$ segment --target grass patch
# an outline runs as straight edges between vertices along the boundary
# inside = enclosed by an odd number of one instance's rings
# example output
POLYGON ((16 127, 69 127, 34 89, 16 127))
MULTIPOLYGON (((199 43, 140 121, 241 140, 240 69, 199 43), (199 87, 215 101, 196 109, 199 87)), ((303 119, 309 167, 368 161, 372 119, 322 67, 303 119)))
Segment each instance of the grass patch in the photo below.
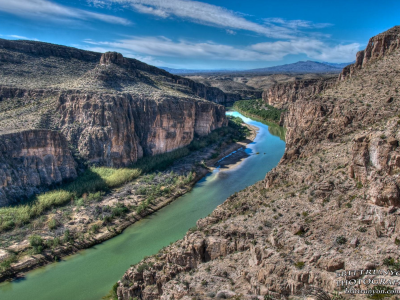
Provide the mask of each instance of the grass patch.
MULTIPOLYGON (((117 187, 136 178, 141 174, 141 170, 125 168, 119 169, 104 167, 92 167, 87 170, 73 182, 62 185, 60 189, 47 192, 36 196, 26 204, 22 204, 17 206, 0 208, 0 232, 10 230, 17 226, 19 227, 29 223, 33 219, 41 215, 46 211, 54 207, 63 205, 76 199, 78 204, 87 201, 99 201, 102 197, 101 191, 107 191, 111 188, 117 187)), ((50 221, 50 226, 53 227, 55 225, 50 221)))

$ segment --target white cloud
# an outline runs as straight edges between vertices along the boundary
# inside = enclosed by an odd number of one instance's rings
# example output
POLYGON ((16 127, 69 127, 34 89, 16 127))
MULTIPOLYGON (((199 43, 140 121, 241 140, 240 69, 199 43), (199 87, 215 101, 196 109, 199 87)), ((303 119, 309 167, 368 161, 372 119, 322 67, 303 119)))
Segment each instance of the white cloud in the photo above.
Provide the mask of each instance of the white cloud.
POLYGON ((360 47, 357 43, 342 45, 331 46, 321 41, 313 39, 301 39, 286 41, 280 41, 254 44, 247 47, 237 47, 209 42, 196 43, 183 40, 175 42, 164 37, 132 37, 112 42, 99 42, 91 40, 86 40, 85 43, 92 46, 91 50, 100 47, 106 51, 128 51, 134 55, 183 58, 216 60, 235 61, 277 61, 282 59, 289 54, 305 54, 311 59, 333 62, 339 62, 352 61, 360 47))
POLYGON ((164 18, 165 18, 169 16, 167 12, 161 9, 158 9, 155 7, 148 6, 140 4, 136 4, 132 3, 132 7, 136 9, 135 10, 141 13, 150 14, 164 18))
POLYGON ((39 41, 38 39, 34 38, 29 38, 24 36, 16 35, 7 35, 7 37, 9 37, 17 39, 26 40, 30 40, 39 41))
POLYGON ((280 53, 282 57, 291 54, 306 54, 309 58, 319 60, 333 62, 340 62, 353 61, 357 52, 360 48, 360 44, 356 43, 350 43, 352 44, 330 46, 322 41, 314 39, 299 39, 295 40, 270 42, 260 43, 250 46, 251 49, 258 52, 267 54, 276 53, 280 53))
POLYGON ((131 23, 129 20, 111 15, 96 13, 80 9, 73 8, 65 6, 46 0, 0 0, 0 11, 26 18, 37 19, 42 19, 46 21, 50 20, 53 21, 84 20, 91 19, 100 20, 109 23, 127 25, 131 23))
MULTIPOLYGON (((153 15, 164 18, 171 17, 176 17, 192 21, 193 22, 218 27, 231 29, 252 31, 265 36, 273 38, 292 38, 294 33, 293 29, 274 24, 267 26, 250 21, 244 18, 242 14, 226 9, 226 8, 198 1, 184 0, 100 0, 101 5, 111 4, 110 3, 123 5, 125 7, 129 6, 132 9, 138 12, 153 15)), ((99 5, 99 0, 88 0, 97 5, 99 5)))
POLYGON ((264 20, 267 25, 275 24, 288 28, 296 29, 303 28, 308 29, 319 28, 317 29, 328 27, 333 25, 329 23, 314 23, 310 21, 302 20, 288 20, 280 18, 268 18, 264 20))
POLYGON ((231 35, 236 35, 236 32, 232 30, 228 29, 226 29, 226 32, 231 35))

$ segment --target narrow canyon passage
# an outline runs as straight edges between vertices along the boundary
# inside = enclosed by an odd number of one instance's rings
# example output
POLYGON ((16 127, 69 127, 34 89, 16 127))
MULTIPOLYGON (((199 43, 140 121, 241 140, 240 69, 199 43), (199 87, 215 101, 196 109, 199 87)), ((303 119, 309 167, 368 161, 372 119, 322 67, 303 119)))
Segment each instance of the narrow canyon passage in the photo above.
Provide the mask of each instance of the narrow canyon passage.
POLYGON ((0 284, 0 299, 5 300, 25 299, 46 300, 98 300, 108 293, 114 283, 119 280, 128 267, 139 262, 145 256, 155 254, 163 247, 183 237, 187 230, 195 225, 197 220, 206 216, 210 213, 230 195, 264 178, 266 173, 277 165, 285 151, 285 142, 278 136, 272 135, 278 131, 259 122, 254 121, 235 112, 229 112, 228 114, 241 117, 247 123, 260 128, 254 142, 248 145, 246 152, 251 155, 237 166, 231 169, 224 171, 217 169, 198 182, 192 190, 166 207, 126 229, 122 234, 93 248, 82 251, 59 262, 27 273, 25 278, 6 283, 0 284))

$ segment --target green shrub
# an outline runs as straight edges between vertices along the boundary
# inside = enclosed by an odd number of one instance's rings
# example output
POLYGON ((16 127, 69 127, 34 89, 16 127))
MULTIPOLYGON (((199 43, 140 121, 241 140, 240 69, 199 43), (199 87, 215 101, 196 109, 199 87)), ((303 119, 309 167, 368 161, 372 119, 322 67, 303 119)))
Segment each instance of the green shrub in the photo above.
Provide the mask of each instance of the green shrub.
POLYGON ((389 293, 394 289, 393 288, 381 285, 377 285, 373 287, 374 294, 368 296, 368 299, 375 299, 375 300, 387 298, 392 296, 393 294, 389 293), (388 293, 382 293, 382 291, 388 292, 388 293))
POLYGON ((295 263, 295 267, 298 269, 303 269, 305 265, 305 263, 301 261, 295 263))
POLYGON ((9 257, 1 262, 0 263, 0 272, 2 272, 10 268, 11 264, 17 261, 17 258, 15 254, 11 254, 9 257))
POLYGON ((395 258, 388 257, 390 258, 386 258, 383 260, 383 264, 391 269, 399 270, 400 268, 400 263, 398 260, 397 262, 393 259, 395 258))
POLYGON ((117 203, 115 207, 113 207, 111 212, 112 214, 112 216, 122 216, 126 215, 129 211, 129 210, 124 204, 118 203, 117 203))
POLYGON ((338 236, 336 239, 336 243, 340 245, 345 244, 347 242, 347 238, 346 238, 343 236, 338 236))
POLYGON ((43 239, 38 235, 33 235, 29 237, 29 241, 31 246, 34 250, 35 253, 41 253, 43 251, 44 247, 43 239))
POLYGON ((137 269, 138 272, 142 272, 151 268, 154 265, 151 263, 143 263, 139 265, 137 269))
POLYGON ((63 240, 64 244, 65 243, 73 242, 73 237, 69 230, 67 228, 64 233, 63 240))
POLYGON ((48 226, 50 230, 52 230, 58 227, 58 224, 57 219, 56 221, 53 217, 48 223, 48 226))
POLYGON ((98 224, 93 224, 90 229, 90 232, 95 233, 97 233, 99 231, 100 227, 98 224))

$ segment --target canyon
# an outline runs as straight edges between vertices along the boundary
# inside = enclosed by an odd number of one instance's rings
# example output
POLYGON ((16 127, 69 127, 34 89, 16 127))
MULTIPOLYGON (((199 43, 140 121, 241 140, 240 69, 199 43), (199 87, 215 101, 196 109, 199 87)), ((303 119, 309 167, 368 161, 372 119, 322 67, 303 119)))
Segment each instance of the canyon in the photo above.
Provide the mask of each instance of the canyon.
MULTIPOLYGON (((286 149, 277 167, 268 172, 264 179, 231 195, 208 216, 197 221, 184 237, 130 267, 113 288, 110 299, 164 299, 276 299, 300 298, 312 288, 326 291, 331 299, 346 299, 343 293, 347 283, 338 283, 336 272, 358 269, 381 270, 398 268, 400 237, 400 179, 399 120, 400 27, 396 26, 370 39, 366 49, 357 54, 355 63, 344 68, 340 75, 272 75, 262 78, 231 75, 209 75, 180 77, 114 52, 98 53, 38 42, 0 40, 0 194, 0 206, 6 206, 74 179, 88 166, 126 167, 142 158, 170 152, 189 145, 192 141, 228 126, 224 107, 240 99, 261 97, 264 103, 282 109, 280 124, 286 127, 286 149)), ((101 205, 116 204, 113 208, 138 204, 146 199, 133 183, 102 199, 101 205)), ((99 218, 97 203, 91 203, 83 213, 79 207, 73 209, 79 216, 67 224, 77 232, 84 227, 88 233, 99 218)), ((106 235, 122 231, 139 213, 131 211, 128 222, 118 220, 107 230, 106 235)), ((181 175, 165 174, 155 175, 156 180, 185 180, 181 175)), ((369 274, 344 276, 342 280, 382 278, 369 274)), ((151 205, 157 206, 169 201, 166 195, 151 205)), ((172 198, 187 191, 178 187, 172 198)), ((361 282, 356 287, 360 289, 371 288, 361 282)), ((99 233, 95 227, 93 233, 103 237, 105 229, 99 233)), ((363 295, 353 295, 353 299, 364 299, 363 295)), ((56 216, 65 212, 51 211, 56 216)), ((42 225, 35 221, 33 227, 42 225)))
POLYGON ((117 167, 128 166, 143 157, 164 153, 189 145, 195 136, 205 136, 215 129, 227 126, 224 105, 231 97, 217 88, 208 87, 133 59, 125 58, 117 52, 98 53, 34 41, 12 41, 0 39, 0 145, 3 153, 0 163, 0 207, 21 201, 62 182, 73 180, 85 165, 117 167))
MULTIPOLYGON (((324 290, 331 299, 365 299, 364 295, 344 295, 343 291, 347 288, 345 280, 363 279, 353 287, 359 289, 373 288, 362 280, 382 278, 388 280, 389 276, 376 276, 367 274, 347 275, 338 280, 336 272, 359 269, 374 270, 398 269, 399 258, 399 218, 400 184, 399 117, 400 27, 396 26, 370 39, 366 49, 357 54, 356 63, 345 68, 336 82, 305 84, 288 85, 284 94, 275 89, 277 97, 271 97, 273 103, 285 104, 286 108, 282 122, 287 127, 285 152, 278 166, 269 172, 263 180, 232 195, 207 217, 199 220, 195 229, 188 232, 184 238, 161 250, 156 254, 129 268, 115 287, 116 297, 120 300, 137 299, 203 299, 222 298, 245 299, 283 299, 300 297, 311 287, 324 290), (298 86, 305 86, 307 91, 297 90, 298 86)), ((265 101, 270 99, 271 92, 266 92, 265 101)))

